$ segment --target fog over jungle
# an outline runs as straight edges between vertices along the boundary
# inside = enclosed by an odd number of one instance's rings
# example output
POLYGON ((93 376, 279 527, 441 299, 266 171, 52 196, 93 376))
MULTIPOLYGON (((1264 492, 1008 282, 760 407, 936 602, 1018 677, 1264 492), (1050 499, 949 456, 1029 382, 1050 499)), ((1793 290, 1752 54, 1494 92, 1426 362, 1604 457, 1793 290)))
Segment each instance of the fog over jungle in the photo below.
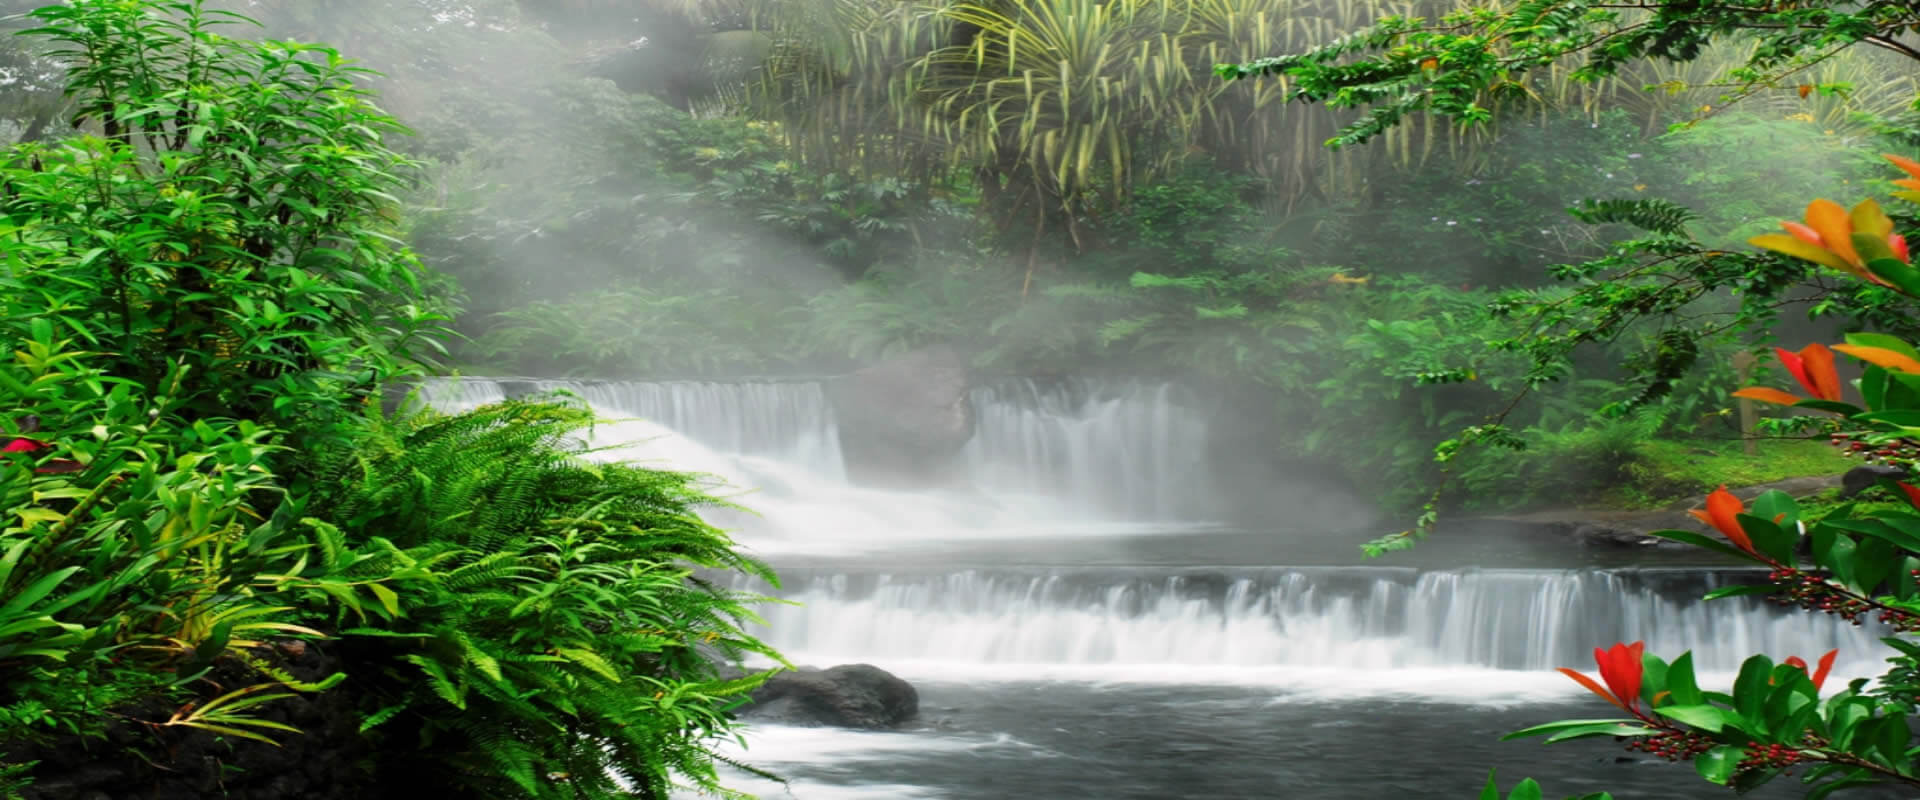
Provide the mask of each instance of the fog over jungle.
MULTIPOLYGON (((1566 209, 1588 198, 1667 199, 1693 209, 1690 236, 1728 246, 1797 214, 1797 203, 1767 189, 1786 184, 1843 196, 1874 174, 1858 145, 1874 133, 1858 112, 1898 109, 1915 80, 1872 52, 1853 52, 1814 67, 1809 82, 1852 84, 1852 92, 1766 92, 1714 112, 1721 90, 1703 86, 1743 45, 1688 66, 1647 66, 1592 84, 1555 70, 1504 106, 1499 124, 1471 130, 1420 121, 1337 151, 1322 144, 1358 114, 1292 103, 1278 80, 1223 81, 1212 65, 1309 47, 1385 14, 1434 11, 1418 3, 1341 0, 1020 0, 979 4, 948 0, 230 0, 274 36, 330 43, 372 70, 364 85, 416 134, 397 144, 422 162, 403 218, 409 241, 461 307, 454 367, 466 373, 618 378, 833 374, 933 345, 953 347, 982 375, 1141 375, 1204 382, 1239 417, 1258 419, 1260 462, 1339 463, 1352 476, 1419 474, 1433 441, 1509 402, 1529 367, 1522 355, 1485 346, 1532 324, 1494 313, 1505 290, 1568 291, 1550 268, 1598 256, 1633 230, 1578 221, 1566 209)), ((1757 331, 1712 323, 1738 300, 1719 291, 1690 306, 1691 320, 1653 319, 1553 367, 1555 383, 1520 405, 1507 424, 1561 440, 1569 459, 1535 456, 1575 481, 1615 468, 1606 454, 1660 430, 1729 439, 1725 394, 1733 351, 1758 346, 1757 331), (1614 365, 1686 358, 1688 377, 1658 385, 1659 405, 1614 365), (1712 332, 1707 350, 1662 356, 1662 334, 1677 327, 1712 332)), ((58 136, 69 114, 41 60, 13 45, 1 80, 12 138, 58 136)), ((1815 290, 1774 331, 1793 340, 1832 328, 1806 319, 1815 290)))

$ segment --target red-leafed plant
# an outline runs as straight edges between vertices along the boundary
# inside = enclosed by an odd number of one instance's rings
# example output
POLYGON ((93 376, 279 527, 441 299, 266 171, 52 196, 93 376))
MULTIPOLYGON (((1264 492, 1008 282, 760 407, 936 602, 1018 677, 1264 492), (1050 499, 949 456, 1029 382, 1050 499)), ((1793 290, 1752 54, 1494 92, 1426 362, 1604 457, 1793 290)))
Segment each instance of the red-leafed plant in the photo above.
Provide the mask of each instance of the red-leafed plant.
MULTIPOLYGON (((1848 504, 1810 521, 1793 497, 1770 491, 1745 504, 1722 486, 1694 513, 1716 536, 1674 530, 1656 533, 1766 568, 1766 581, 1714 591, 1708 598, 1754 594, 1844 623, 1881 627, 1892 668, 1877 680, 1857 679, 1830 693, 1827 684, 1839 651, 1820 655, 1810 672, 1806 660, 1755 655, 1745 660, 1730 692, 1710 692, 1698 687, 1689 653, 1668 662, 1633 643, 1596 651, 1600 681, 1566 668, 1563 672, 1628 715, 1619 719, 1558 722, 1528 728, 1509 737, 1546 736, 1549 742, 1596 736, 1623 737, 1631 749, 1674 760, 1692 760, 1702 778, 1743 791, 1791 774, 1807 785, 1810 799, 1853 787, 1888 784, 1920 788, 1920 752, 1910 740, 1920 699, 1920 611, 1920 486, 1888 479, 1882 485, 1904 505, 1859 507, 1848 504)), ((1734 395, 1830 415, 1835 443, 1908 466, 1920 459, 1920 349, 1890 335, 1855 332, 1842 344, 1775 351, 1807 398, 1769 387, 1743 387, 1734 395), (1835 352, 1861 361, 1862 376, 1849 387, 1839 379, 1835 352)), ((1823 199, 1810 205, 1805 222, 1785 222, 1788 233, 1754 237, 1755 245, 1834 268, 1913 297, 1920 297, 1920 276, 1891 220, 1870 200, 1847 210, 1823 199)), ((1920 190, 1920 163, 1889 155, 1912 178, 1899 181, 1903 188, 1920 190)), ((1902 198, 1920 202, 1920 193, 1904 192, 1902 198)))

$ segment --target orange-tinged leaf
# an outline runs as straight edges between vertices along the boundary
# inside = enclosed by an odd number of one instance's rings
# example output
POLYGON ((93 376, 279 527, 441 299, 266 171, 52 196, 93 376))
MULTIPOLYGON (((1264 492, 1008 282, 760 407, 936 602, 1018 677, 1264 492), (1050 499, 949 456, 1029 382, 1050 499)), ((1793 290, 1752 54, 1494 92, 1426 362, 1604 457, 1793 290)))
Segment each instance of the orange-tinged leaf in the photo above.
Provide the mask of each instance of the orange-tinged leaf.
POLYGON ((1920 190, 1920 178, 1912 179, 1901 179, 1893 181, 1894 185, 1909 189, 1920 190))
POLYGON ((1732 393, 1732 397, 1749 399, 1778 405, 1793 406, 1801 400, 1798 396, 1776 389, 1764 387, 1747 387, 1732 393))
POLYGON ((1850 241, 1851 223, 1849 212, 1838 204, 1824 198, 1818 198, 1808 205, 1805 218, 1806 224, 1820 234, 1824 245, 1848 264, 1854 264, 1859 260, 1850 241))
POLYGON ((1854 266, 1833 252, 1821 247, 1786 234, 1763 234, 1749 239, 1748 244, 1827 266, 1865 278, 1864 269, 1854 266))
POLYGON ((1801 223, 1793 221, 1782 221, 1781 226, 1794 237, 1817 247, 1823 245, 1819 233, 1801 223))
POLYGON ((1893 226, 1892 220, 1886 215, 1877 202, 1871 199, 1865 199, 1848 213, 1853 232, 1870 234, 1876 238, 1883 239, 1892 232, 1893 226))
POLYGON ((1920 374, 1920 362, 1907 355, 1884 348, 1850 345, 1835 345, 1832 349, 1849 355, 1885 369, 1913 374, 1920 374))
POLYGON ((1706 497, 1705 519, 1717 530, 1739 549, 1751 553, 1755 553, 1750 539, 1741 527, 1737 517, 1745 511, 1744 503, 1723 485, 1706 497))
POLYGON ((1568 676, 1593 693, 1625 711, 1631 712, 1626 705, 1598 683, 1591 678, 1578 671, 1561 666, 1558 671, 1568 676))
POLYGON ((1801 99, 1807 98, 1812 92, 1814 88, 1811 84, 1800 84, 1798 87, 1798 94, 1801 99))
POLYGON ((1815 343, 1802 348, 1799 352, 1808 379, 1811 383, 1810 389, 1819 400, 1837 401, 1841 399, 1841 385, 1837 373, 1833 351, 1826 346, 1815 343))
POLYGON ((1883 154, 1883 157, 1916 179, 1920 179, 1920 161, 1893 154, 1883 154))

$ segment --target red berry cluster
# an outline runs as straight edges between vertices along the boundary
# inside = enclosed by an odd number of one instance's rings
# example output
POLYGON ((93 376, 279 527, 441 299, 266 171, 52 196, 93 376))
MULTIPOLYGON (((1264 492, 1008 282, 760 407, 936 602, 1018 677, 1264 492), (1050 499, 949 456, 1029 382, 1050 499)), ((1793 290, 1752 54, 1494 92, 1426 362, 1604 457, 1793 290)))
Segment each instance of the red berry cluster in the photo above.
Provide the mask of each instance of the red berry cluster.
POLYGON ((1758 742, 1750 741, 1745 750, 1746 755, 1736 768, 1736 772, 1766 769, 1781 769, 1793 766, 1801 760, 1800 752, 1794 748, 1779 744, 1764 745, 1758 742))
POLYGON ((1875 444, 1858 440, 1859 433, 1835 433, 1830 435, 1830 444, 1841 449, 1843 457, 1861 456, 1867 464, 1882 460, 1888 463, 1901 462, 1909 462, 1920 460, 1920 443, 1910 439, 1903 439, 1875 444))
POLYGON ((1707 736, 1687 731, 1672 731, 1653 736, 1636 738, 1627 744, 1627 750, 1643 752, 1672 761, 1688 760, 1714 747, 1717 743, 1707 736))
MULTIPOLYGON (((1770 601, 1837 616, 1856 625, 1861 625, 1866 615, 1874 609, 1871 603, 1848 594, 1822 577, 1796 568, 1783 567, 1769 573, 1769 580, 1786 588, 1785 593, 1768 596, 1770 601)), ((1881 620, 1904 631, 1903 625, 1920 625, 1911 615, 1900 614, 1905 620, 1896 620, 1895 613, 1882 611, 1881 620)))

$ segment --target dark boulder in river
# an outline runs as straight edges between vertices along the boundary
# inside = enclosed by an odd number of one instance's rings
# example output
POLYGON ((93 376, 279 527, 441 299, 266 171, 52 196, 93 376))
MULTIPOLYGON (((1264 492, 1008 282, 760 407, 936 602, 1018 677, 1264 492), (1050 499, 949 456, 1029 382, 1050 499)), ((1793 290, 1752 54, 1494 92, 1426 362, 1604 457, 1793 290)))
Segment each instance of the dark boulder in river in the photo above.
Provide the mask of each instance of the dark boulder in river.
POLYGON ((964 358, 950 348, 934 347, 916 351, 826 382, 825 388, 836 412, 840 441, 849 477, 855 483, 903 488, 924 488, 949 484, 956 456, 975 433, 975 412, 969 400, 970 374, 964 358))
POLYGON ((893 728, 917 715, 919 702, 917 691, 903 680, 870 664, 836 666, 825 670, 809 669, 779 673, 751 693, 752 703, 741 710, 743 716, 783 724, 875 729, 893 728))

